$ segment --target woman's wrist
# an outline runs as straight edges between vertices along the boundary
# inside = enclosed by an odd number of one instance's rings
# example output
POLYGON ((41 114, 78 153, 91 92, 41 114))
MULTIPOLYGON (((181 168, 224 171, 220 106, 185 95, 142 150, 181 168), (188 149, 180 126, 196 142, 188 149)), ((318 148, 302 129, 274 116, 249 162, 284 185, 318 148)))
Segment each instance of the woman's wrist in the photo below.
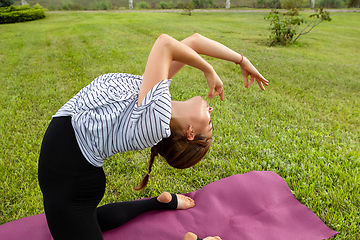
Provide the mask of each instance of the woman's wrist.
POLYGON ((239 64, 242 69, 249 61, 244 55, 243 58, 241 62, 239 64))
POLYGON ((236 61, 235 64, 240 65, 244 59, 244 58, 243 54, 240 54, 240 60, 236 61))
POLYGON ((208 63, 207 62, 207 66, 202 70, 204 74, 205 77, 207 78, 215 73, 215 71, 212 65, 208 63))

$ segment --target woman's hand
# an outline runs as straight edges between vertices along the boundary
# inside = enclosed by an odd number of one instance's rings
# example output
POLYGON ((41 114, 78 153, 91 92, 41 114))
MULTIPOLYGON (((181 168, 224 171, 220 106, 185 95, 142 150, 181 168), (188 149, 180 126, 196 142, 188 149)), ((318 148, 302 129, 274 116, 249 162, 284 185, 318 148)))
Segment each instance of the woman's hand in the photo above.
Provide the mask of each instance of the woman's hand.
POLYGON ((219 95, 222 102, 224 99, 224 94, 223 83, 215 71, 215 70, 211 69, 213 70, 208 73, 204 73, 208 83, 209 87, 209 91, 208 96, 210 100, 218 95, 219 95))
POLYGON ((244 82, 245 88, 249 88, 255 81, 255 79, 262 90, 266 90, 265 89, 264 85, 268 86, 269 83, 258 71, 251 63, 246 57, 244 57, 242 62, 240 63, 242 75, 243 75, 244 82), (248 76, 250 76, 250 81, 249 83, 248 76))

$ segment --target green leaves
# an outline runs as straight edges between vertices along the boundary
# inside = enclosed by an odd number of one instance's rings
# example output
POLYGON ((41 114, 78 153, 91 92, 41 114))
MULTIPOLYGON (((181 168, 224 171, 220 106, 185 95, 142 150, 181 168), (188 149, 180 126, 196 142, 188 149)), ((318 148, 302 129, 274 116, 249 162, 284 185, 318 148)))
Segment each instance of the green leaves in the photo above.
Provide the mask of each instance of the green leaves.
POLYGON ((302 35, 309 33, 312 29, 323 21, 331 21, 329 12, 323 10, 321 7, 315 14, 311 14, 310 18, 316 17, 317 18, 309 23, 298 35, 295 39, 293 39, 296 34, 297 36, 297 27, 306 22, 306 21, 299 13, 298 9, 292 9, 287 12, 283 13, 284 18, 280 18, 280 13, 274 9, 270 14, 264 18, 270 20, 270 29, 273 35, 268 36, 271 40, 270 45, 278 45, 276 44, 284 45, 288 45, 293 43, 302 35))

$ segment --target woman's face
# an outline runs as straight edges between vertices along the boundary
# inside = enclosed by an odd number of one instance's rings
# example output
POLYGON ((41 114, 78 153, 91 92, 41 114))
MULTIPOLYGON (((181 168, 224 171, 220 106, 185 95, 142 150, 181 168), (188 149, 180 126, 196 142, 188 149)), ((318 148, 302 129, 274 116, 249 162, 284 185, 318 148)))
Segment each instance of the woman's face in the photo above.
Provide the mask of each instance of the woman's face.
POLYGON ((213 129, 213 126, 211 120, 211 116, 213 109, 202 97, 198 96, 190 99, 184 102, 187 102, 188 111, 188 115, 195 134, 199 134, 199 133, 205 136, 211 137, 213 129))

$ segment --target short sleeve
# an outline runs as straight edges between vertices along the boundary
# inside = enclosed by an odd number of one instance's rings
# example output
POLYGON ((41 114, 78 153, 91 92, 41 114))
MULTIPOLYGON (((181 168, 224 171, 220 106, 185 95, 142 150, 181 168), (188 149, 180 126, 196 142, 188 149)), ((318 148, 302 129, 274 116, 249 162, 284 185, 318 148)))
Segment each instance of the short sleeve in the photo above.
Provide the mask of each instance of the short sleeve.
POLYGON ((147 95, 139 107, 135 106, 135 108, 131 117, 131 123, 133 127, 133 134, 134 132, 133 141, 134 147, 138 149, 144 149, 155 145, 164 138, 169 137, 171 133, 170 129, 171 109, 171 96, 169 90, 171 80, 163 80, 152 88, 147 95))

